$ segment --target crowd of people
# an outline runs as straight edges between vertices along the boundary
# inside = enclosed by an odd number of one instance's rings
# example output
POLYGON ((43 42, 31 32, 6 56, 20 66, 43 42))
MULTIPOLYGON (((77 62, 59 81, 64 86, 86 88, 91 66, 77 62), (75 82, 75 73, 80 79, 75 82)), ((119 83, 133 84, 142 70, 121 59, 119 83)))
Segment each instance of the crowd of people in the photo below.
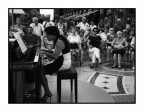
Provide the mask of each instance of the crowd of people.
POLYGON ((86 17, 82 18, 81 22, 75 24, 73 23, 69 23, 62 17, 57 18, 59 17, 54 18, 54 22, 50 20, 50 16, 47 16, 45 20, 40 23, 39 24, 39 20, 37 17, 33 17, 32 20, 33 22, 27 27, 23 26, 20 18, 16 18, 16 25, 12 26, 10 30, 9 36, 11 37, 14 35, 10 32, 19 32, 21 36, 28 48, 32 48, 37 46, 41 46, 41 50, 40 48, 38 52, 40 54, 45 54, 45 57, 50 58, 51 58, 51 60, 49 64, 45 64, 42 68, 41 82, 43 86, 45 91, 45 95, 43 96, 42 100, 46 100, 47 98, 52 96, 52 95, 47 85, 47 81, 45 75, 48 74, 52 74, 57 71, 60 70, 69 69, 71 65, 71 56, 76 54, 74 53, 79 52, 80 52, 82 56, 85 49, 87 53, 88 51, 89 56, 91 59, 91 63, 90 68, 94 68, 94 65, 97 59, 100 65, 104 62, 101 58, 104 53, 106 53, 107 62, 111 61, 110 60, 110 57, 112 54, 114 63, 112 67, 112 68, 116 68, 121 69, 121 61, 122 57, 126 54, 128 54, 130 61, 132 61, 132 69, 135 69, 135 29, 130 27, 127 28, 127 27, 122 30, 117 29, 108 27, 108 23, 105 24, 107 25, 102 25, 101 21, 98 25, 94 25, 94 20, 91 20, 90 25, 87 21, 86 17), (49 69, 49 68, 53 68, 54 69, 49 69))

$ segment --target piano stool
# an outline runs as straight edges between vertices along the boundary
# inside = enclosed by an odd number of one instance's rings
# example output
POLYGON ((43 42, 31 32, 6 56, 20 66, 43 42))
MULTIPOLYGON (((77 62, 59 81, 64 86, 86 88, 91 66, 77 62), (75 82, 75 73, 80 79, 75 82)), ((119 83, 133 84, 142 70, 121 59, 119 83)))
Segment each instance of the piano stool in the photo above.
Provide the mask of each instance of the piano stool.
POLYGON ((77 73, 73 65, 70 66, 72 67, 68 70, 62 70, 57 72, 57 85, 58 99, 58 103, 62 102, 61 101, 61 80, 65 80, 69 79, 71 83, 70 86, 71 84, 71 93, 73 89, 73 78, 74 80, 75 85, 74 83, 75 87, 75 101, 77 104, 77 86, 78 88, 77 83, 77 79, 78 81, 77 77, 77 73))

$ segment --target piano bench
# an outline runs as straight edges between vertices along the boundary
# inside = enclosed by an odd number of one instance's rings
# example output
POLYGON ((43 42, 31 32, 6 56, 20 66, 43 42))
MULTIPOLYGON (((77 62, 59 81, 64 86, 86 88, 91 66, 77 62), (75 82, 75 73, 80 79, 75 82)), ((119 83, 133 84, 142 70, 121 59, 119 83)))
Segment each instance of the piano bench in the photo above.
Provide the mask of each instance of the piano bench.
POLYGON ((77 73, 73 65, 70 66, 72 67, 68 70, 62 70, 57 72, 57 85, 58 99, 58 103, 62 102, 61 101, 61 80, 68 80, 69 79, 71 83, 70 82, 71 88, 71 92, 73 89, 73 81, 74 79, 75 87, 75 101, 77 104, 77 73))

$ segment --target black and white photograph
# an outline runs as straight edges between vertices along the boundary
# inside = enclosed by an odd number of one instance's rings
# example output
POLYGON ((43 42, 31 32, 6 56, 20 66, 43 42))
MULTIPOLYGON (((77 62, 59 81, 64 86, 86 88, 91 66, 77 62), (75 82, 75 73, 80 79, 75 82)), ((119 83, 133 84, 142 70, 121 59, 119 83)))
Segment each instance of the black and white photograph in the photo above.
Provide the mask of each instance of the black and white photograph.
POLYGON ((96 8, 91 8, 8 8, 8 81, 8 104, 136 104, 136 27, 136 8, 96 8))

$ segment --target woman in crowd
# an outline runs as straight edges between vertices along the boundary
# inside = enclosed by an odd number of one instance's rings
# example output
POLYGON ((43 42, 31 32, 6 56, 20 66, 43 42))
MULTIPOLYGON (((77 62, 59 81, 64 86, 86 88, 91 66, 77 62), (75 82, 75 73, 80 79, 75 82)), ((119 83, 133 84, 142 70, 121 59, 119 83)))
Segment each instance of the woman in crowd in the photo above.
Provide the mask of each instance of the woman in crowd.
POLYGON ((93 53, 92 54, 92 63, 90 67, 93 68, 96 61, 96 57, 101 65, 101 62, 102 64, 100 57, 100 51, 101 39, 99 35, 97 33, 97 28, 94 28, 93 31, 93 35, 89 37, 87 44, 87 45, 89 48, 89 52, 93 53))
MULTIPOLYGON (((21 24, 21 19, 18 17, 16 20, 16 25, 12 26, 11 25, 10 32, 18 32, 19 32, 21 36, 24 36, 25 33, 27 33, 27 31, 25 27, 21 24)), ((12 33, 10 33, 11 35, 12 36, 13 36, 12 33)))
POLYGON ((125 53, 125 48, 126 48, 128 44, 126 40, 123 36, 123 33, 120 31, 117 32, 117 37, 113 40, 112 44, 113 48, 113 52, 114 66, 113 64, 112 68, 116 68, 117 66, 117 56, 118 58, 118 69, 121 69, 121 57, 123 57, 125 53))
POLYGON ((74 26, 72 29, 72 33, 67 37, 69 38, 67 38, 70 44, 70 49, 72 49, 73 50, 72 55, 74 55, 76 59, 77 59, 77 58, 76 54, 75 56, 76 52, 78 52, 79 49, 81 49, 81 41, 80 36, 76 34, 76 29, 74 26))
POLYGON ((49 41, 54 41, 54 52, 52 53, 47 50, 41 49, 38 50, 39 55, 44 54, 48 57, 52 58, 53 60, 52 62, 46 65, 41 68, 41 76, 40 74, 41 79, 41 83, 44 88, 45 93, 41 100, 44 101, 45 101, 50 97, 51 99, 52 94, 50 90, 49 89, 47 79, 45 75, 47 75, 45 74, 51 75, 56 72, 56 71, 69 69, 71 66, 71 56, 69 47, 69 43, 66 38, 65 38, 59 34, 59 32, 58 28, 54 26, 51 26, 44 29, 45 33, 44 31, 45 35, 49 41))
POLYGON ((107 61, 109 61, 110 55, 111 51, 112 53, 112 48, 111 44, 115 36, 114 31, 113 27, 112 29, 111 27, 109 30, 109 34, 108 32, 106 41, 107 45, 107 61))
POLYGON ((92 34, 93 28, 98 28, 96 27, 98 26, 94 25, 94 21, 92 20, 90 25, 91 31, 91 36, 92 34))

